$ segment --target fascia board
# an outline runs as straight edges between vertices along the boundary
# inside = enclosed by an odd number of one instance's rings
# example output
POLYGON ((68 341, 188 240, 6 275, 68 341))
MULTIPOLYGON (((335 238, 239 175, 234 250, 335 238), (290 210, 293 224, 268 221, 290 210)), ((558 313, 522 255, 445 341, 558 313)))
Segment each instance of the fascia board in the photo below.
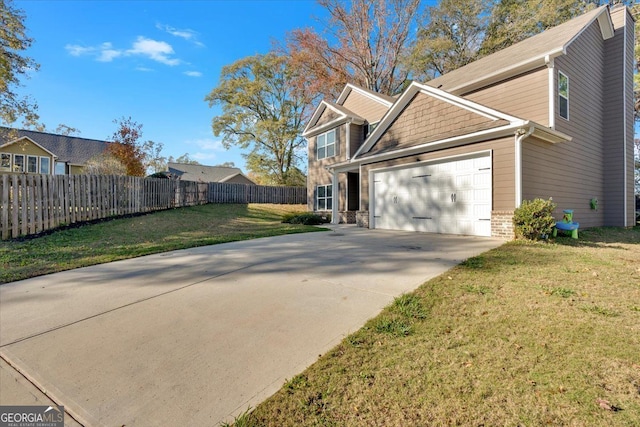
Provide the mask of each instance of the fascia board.
POLYGON ((405 90, 389 110, 388 110, 380 121, 378 125, 352 157, 357 158, 360 153, 367 152, 371 147, 386 130, 393 121, 408 104, 413 97, 419 90, 418 83, 412 82, 409 87, 405 90))
MULTIPOLYGON (((312 137, 318 134, 330 129, 338 126, 349 121, 349 117, 345 116, 341 117, 335 119, 320 126, 313 128, 309 131, 302 134, 303 137, 307 138, 312 137)), ((357 124, 363 124, 356 121, 353 122, 357 124)))
POLYGON ((506 114, 469 100, 452 94, 437 88, 422 84, 418 84, 422 92, 454 105, 495 121, 500 119, 508 121, 512 123, 520 121, 522 120, 520 118, 506 114))
POLYGON ((603 40, 608 40, 614 36, 614 29, 610 14, 608 5, 600 6, 601 11, 597 14, 576 34, 564 45, 565 52, 568 46, 572 44, 575 40, 581 36, 583 32, 597 20, 598 22, 603 40))
POLYGON ((387 107, 391 107, 394 103, 379 97, 378 97, 369 92, 365 91, 358 87, 349 83, 347 84, 341 93, 336 102, 338 104, 342 105, 348 96, 351 91, 355 91, 362 95, 371 99, 387 107))
POLYGON ((54 159, 59 157, 54 153, 44 147, 32 139, 26 136, 23 136, 8 142, 2 145, 0 145, 0 149, 14 144, 17 143, 22 140, 28 140, 28 141, 49 154, 54 158, 54 159))
POLYGON ((368 157, 353 160, 353 163, 358 163, 363 164, 376 162, 425 152, 425 149, 441 149, 483 141, 489 139, 497 138, 512 135, 527 122, 520 122, 461 136, 449 138, 415 146, 375 155, 368 157))
POLYGON ((316 123, 319 118, 326 108, 328 108, 337 113, 340 117, 331 121, 330 123, 337 121, 346 119, 347 117, 343 112, 335 108, 325 101, 323 100, 318 107, 315 112, 302 134, 303 137, 307 137, 311 135, 317 131, 317 129, 322 128, 326 126, 326 124, 319 127, 320 128, 315 128, 312 124, 316 123))
POLYGON ((535 137, 544 141, 554 144, 564 142, 568 142, 572 141, 572 137, 561 132, 557 131, 536 123, 535 122, 531 122, 533 129, 531 136, 535 137))
POLYGON ((398 100, 382 119, 379 124, 369 137, 353 156, 356 159, 359 155, 368 151, 404 109, 418 92, 423 92, 429 95, 433 95, 444 101, 494 120, 502 119, 510 122, 510 125, 521 125, 525 121, 517 117, 511 116, 476 103, 451 94, 445 91, 415 82, 412 82, 398 100))

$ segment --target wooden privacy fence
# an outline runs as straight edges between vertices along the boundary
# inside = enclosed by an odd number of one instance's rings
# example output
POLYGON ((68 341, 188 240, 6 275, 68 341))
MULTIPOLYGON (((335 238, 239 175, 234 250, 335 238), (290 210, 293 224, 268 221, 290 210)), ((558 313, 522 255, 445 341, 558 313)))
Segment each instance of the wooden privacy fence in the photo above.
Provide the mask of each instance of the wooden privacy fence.
POLYGON ((302 187, 277 187, 251 186, 243 184, 209 183, 117 176, 71 175, 0 174, 0 211, 1 239, 6 239, 30 235, 65 225, 117 216, 210 203, 257 203, 306 204, 306 189, 302 187))

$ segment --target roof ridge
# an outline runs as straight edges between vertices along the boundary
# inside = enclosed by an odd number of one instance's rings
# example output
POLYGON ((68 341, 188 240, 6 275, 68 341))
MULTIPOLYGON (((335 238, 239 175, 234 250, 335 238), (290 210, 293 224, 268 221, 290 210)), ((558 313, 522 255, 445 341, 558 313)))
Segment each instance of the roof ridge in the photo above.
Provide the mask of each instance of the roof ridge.
POLYGON ((37 130, 25 129, 13 128, 4 126, 0 126, 0 128, 8 131, 25 132, 36 133, 44 135, 48 135, 56 137, 65 138, 82 139, 80 140, 94 141, 104 143, 110 143, 114 141, 103 140, 105 139, 86 138, 81 136, 70 135, 66 135, 58 134, 50 132, 46 132, 37 130))

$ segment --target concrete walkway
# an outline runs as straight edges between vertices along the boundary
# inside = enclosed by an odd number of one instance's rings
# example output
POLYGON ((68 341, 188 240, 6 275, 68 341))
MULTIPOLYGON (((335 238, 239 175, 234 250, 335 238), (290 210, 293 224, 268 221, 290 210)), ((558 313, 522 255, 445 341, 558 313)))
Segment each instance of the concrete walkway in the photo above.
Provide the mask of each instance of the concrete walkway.
POLYGON ((411 290, 463 260, 502 244, 499 239, 370 230, 347 226, 334 226, 332 231, 274 237, 177 251, 64 272, 0 286, 0 399, 0 404, 48 404, 52 401, 65 407, 67 424, 98 426, 217 425, 256 405, 279 389, 285 380, 301 372, 346 335, 355 331, 397 296, 411 290))

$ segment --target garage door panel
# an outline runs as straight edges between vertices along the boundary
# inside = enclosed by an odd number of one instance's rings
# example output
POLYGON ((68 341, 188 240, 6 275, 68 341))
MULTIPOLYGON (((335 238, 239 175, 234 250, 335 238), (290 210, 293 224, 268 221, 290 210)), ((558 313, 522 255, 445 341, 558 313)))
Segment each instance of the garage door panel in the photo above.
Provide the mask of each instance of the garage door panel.
POLYGON ((492 187, 491 160, 489 156, 478 157, 374 173, 374 227, 379 228, 445 233, 479 235, 490 236, 490 226, 492 187))

